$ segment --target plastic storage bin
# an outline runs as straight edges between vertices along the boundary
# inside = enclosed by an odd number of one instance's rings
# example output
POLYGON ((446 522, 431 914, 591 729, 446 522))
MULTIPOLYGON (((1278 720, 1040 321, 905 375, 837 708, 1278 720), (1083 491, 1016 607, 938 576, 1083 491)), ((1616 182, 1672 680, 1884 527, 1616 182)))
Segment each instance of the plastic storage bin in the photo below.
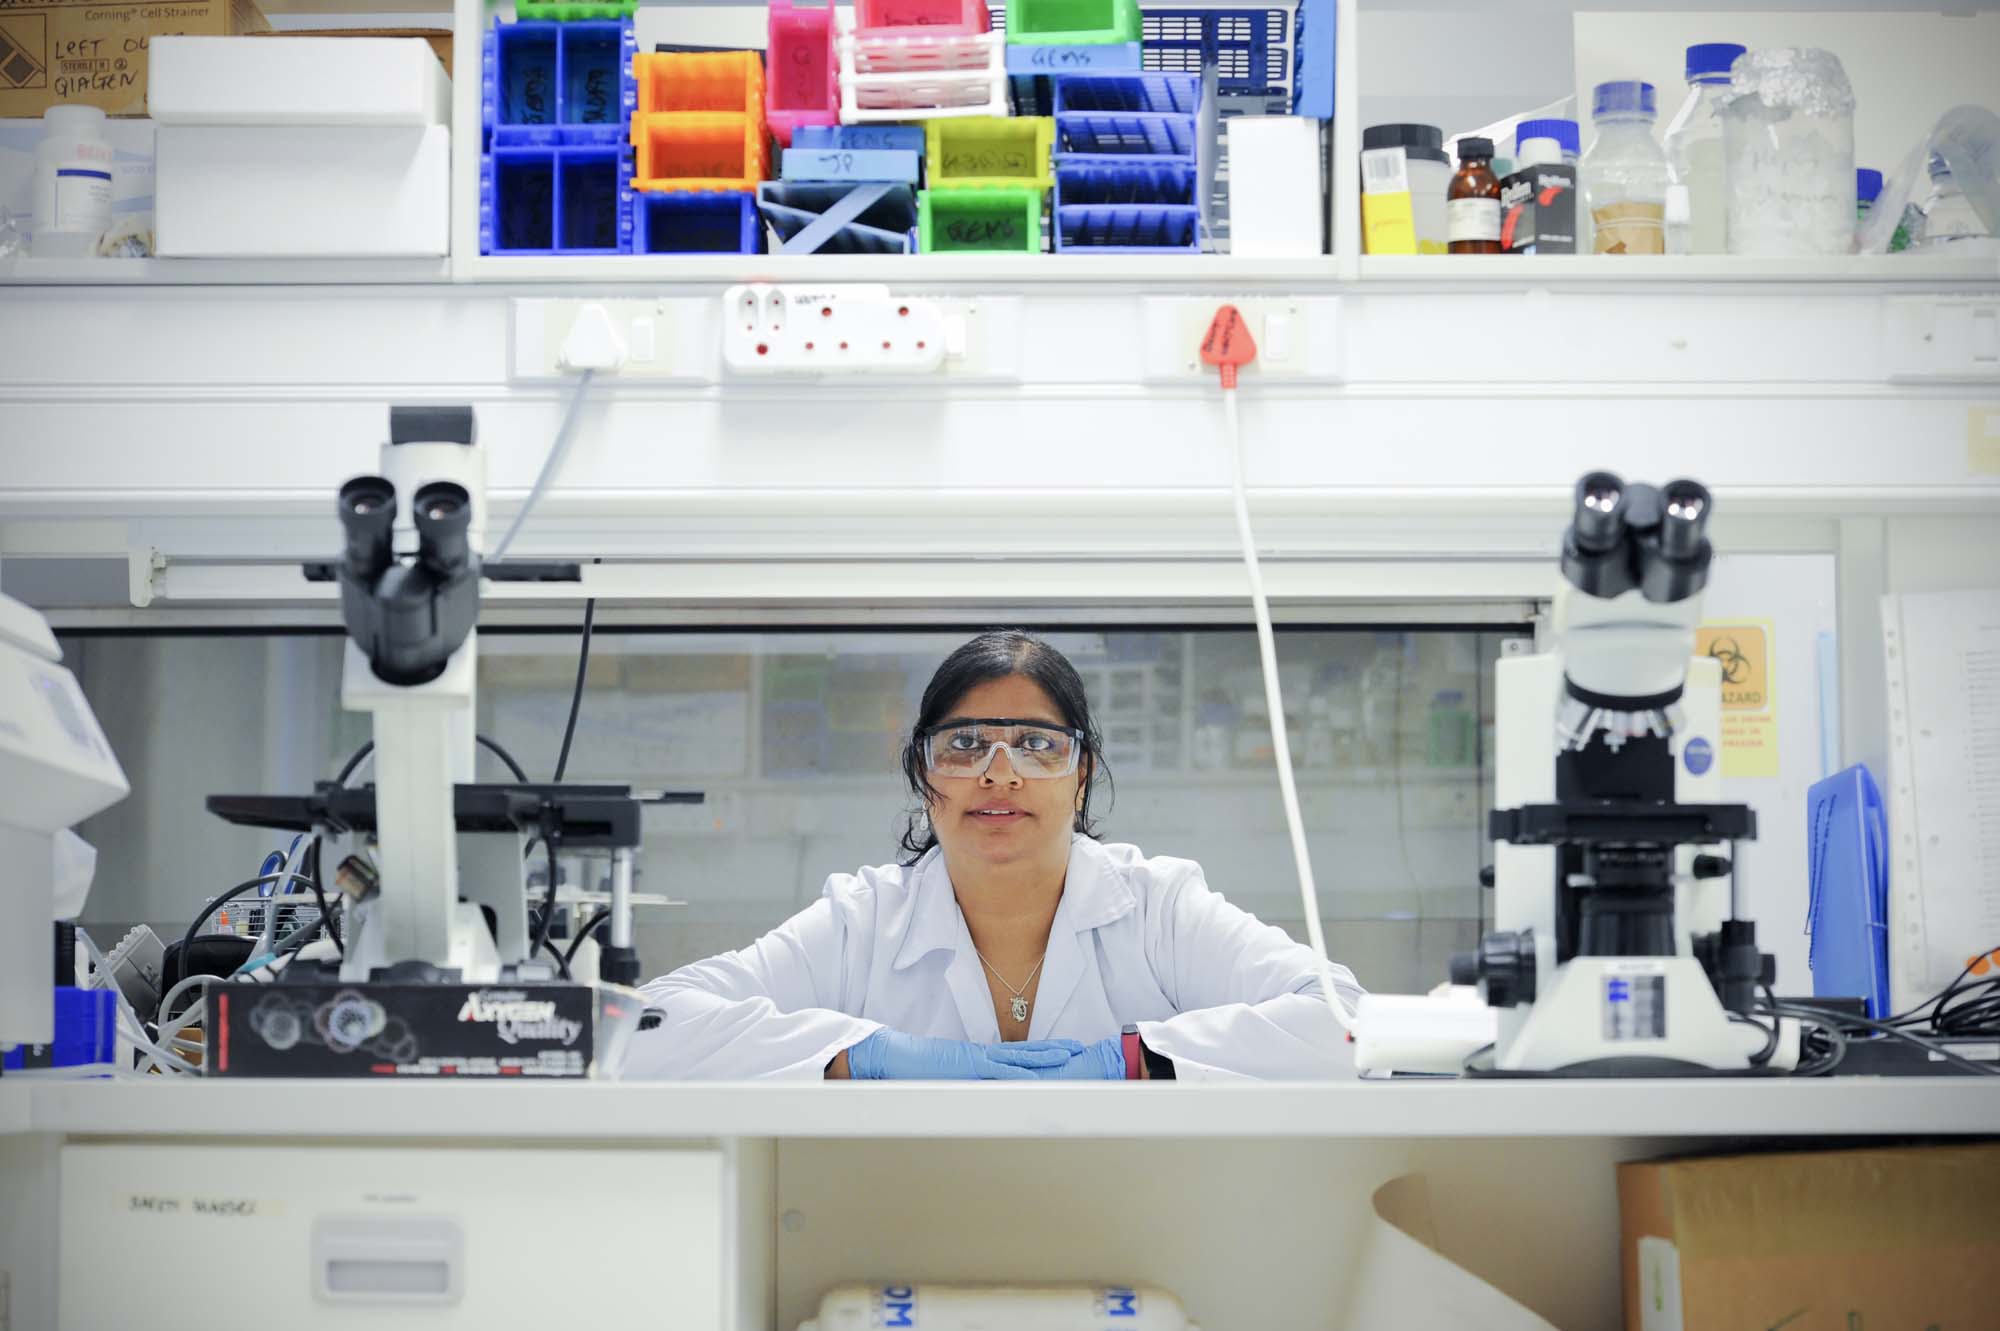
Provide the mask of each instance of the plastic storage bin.
POLYGON ((917 184, 920 178, 920 154, 904 150, 794 147, 782 151, 780 179, 796 182, 887 183, 917 184))
POLYGON ((817 8, 797 8, 788 0, 769 0, 767 63, 765 78, 765 116, 768 127, 780 146, 790 146, 798 127, 836 125, 839 113, 839 69, 832 4, 817 8))
POLYGON ((639 193, 633 197, 630 208, 632 249, 637 254, 676 254, 699 253, 753 254, 760 252, 762 232, 756 199, 752 194, 732 192, 678 192, 670 193, 639 193))
POLYGON ((646 191, 694 191, 752 193, 769 172, 768 143, 761 117, 717 112, 681 112, 636 117, 631 131, 634 150, 633 188, 646 191))
POLYGON ((921 126, 876 124, 845 126, 801 126, 795 137, 794 146, 804 148, 835 148, 859 150, 911 151, 921 155, 927 150, 926 130, 921 126))
POLYGON ((631 160, 621 146, 496 146, 482 161, 480 229, 481 253, 492 255, 521 254, 567 255, 627 253, 631 245, 631 160))
POLYGON ((1143 15, 1143 61, 1147 70, 1200 74, 1207 64, 1217 69, 1217 91, 1222 94, 1290 94, 1293 89, 1290 45, 1293 26, 1293 9, 1188 8, 1148 8, 1143 15))
POLYGON ((1005 8, 1006 33, 1009 44, 1036 44, 1066 46, 1121 44, 1141 41, 1142 21, 1138 0, 1012 0, 1005 8))
POLYGON ((1062 253, 1197 254, 1201 251, 1199 209, 1194 207, 1065 205, 1057 209, 1055 220, 1055 249, 1062 253))
POLYGON ((1099 72, 1138 73, 1141 69, 1141 46, 1137 43, 1074 46, 1010 45, 1005 54, 1012 110, 1016 116, 1045 116, 1053 114, 1053 75, 1063 72, 1099 72))
POLYGON ((919 219, 915 192, 905 186, 871 186, 858 190, 849 185, 811 182, 768 182, 759 187, 759 208, 787 253, 909 253, 914 247, 909 236, 919 219), (849 216, 807 244, 796 243, 811 227, 836 207, 849 216))
POLYGON ((1120 157, 1090 158, 1064 158, 1055 169, 1057 206, 1090 205, 1198 206, 1197 186, 1198 176, 1194 163, 1185 160, 1120 157))
POLYGON ((918 29, 930 35, 974 35, 990 31, 990 15, 983 0, 855 0, 854 21, 857 31, 864 36, 892 34, 907 35, 909 30, 918 29))
POLYGON ((918 197, 920 248, 922 253, 971 252, 1041 253, 1042 192, 1033 189, 998 187, 975 189, 924 190, 918 197))
POLYGON ((571 22, 592 20, 629 19, 637 9, 637 0, 515 0, 514 6, 517 18, 521 20, 571 22))
POLYGON ((482 110, 487 144, 544 145, 563 143, 616 143, 625 139, 625 126, 635 108, 634 60, 637 42, 631 22, 498 23, 486 33, 482 55, 482 110))
MULTIPOLYGON (((1292 114, 1320 120, 1332 120, 1334 115, 1334 85, 1337 37, 1336 0, 1300 0, 1297 9, 1291 58, 1292 114)), ((1262 57, 1267 78, 1275 66, 1267 44, 1262 57)))
POLYGON ((934 120, 926 127, 928 179, 933 188, 980 186, 1021 186, 1044 190, 1052 186, 1051 154, 1054 137, 1054 119, 1047 117, 1008 118, 995 117, 934 120))
POLYGON ((636 115, 647 116, 661 113, 732 112, 762 119, 765 95, 763 62, 754 50, 698 53, 638 53, 634 65, 637 88, 636 115))

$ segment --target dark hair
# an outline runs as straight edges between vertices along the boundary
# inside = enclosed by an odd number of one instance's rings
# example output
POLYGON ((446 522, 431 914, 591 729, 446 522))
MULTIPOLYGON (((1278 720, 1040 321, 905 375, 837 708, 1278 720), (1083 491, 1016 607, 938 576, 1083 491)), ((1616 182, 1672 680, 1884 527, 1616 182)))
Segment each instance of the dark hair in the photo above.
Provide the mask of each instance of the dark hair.
POLYGON ((1081 732, 1079 766, 1083 773, 1083 802, 1075 818, 1074 831, 1096 837, 1090 799, 1101 780, 1109 792, 1111 777, 1102 757, 1102 738, 1091 716, 1083 682, 1066 656, 1042 639, 1023 630, 995 630, 980 634, 952 652, 938 667, 922 695, 918 715, 906 741, 902 761, 904 775, 919 805, 909 813, 900 842, 910 865, 938 844, 928 813, 928 804, 943 797, 929 782, 924 763, 924 733, 943 720, 966 693, 981 684, 1018 675, 1035 682, 1054 702, 1065 724, 1081 732))

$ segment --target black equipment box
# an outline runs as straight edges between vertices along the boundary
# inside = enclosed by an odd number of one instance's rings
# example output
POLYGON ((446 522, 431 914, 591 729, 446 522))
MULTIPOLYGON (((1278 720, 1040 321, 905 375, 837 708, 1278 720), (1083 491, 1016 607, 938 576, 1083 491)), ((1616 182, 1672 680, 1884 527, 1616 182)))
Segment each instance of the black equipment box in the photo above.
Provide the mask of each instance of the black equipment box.
POLYGON ((206 1075, 228 1077, 479 1078, 581 1078, 590 1075, 597 1048, 600 1003, 609 1027, 629 1033, 638 1016, 636 997, 576 984, 354 984, 315 980, 257 985, 216 983, 207 990, 212 1008, 206 1030, 206 1075))

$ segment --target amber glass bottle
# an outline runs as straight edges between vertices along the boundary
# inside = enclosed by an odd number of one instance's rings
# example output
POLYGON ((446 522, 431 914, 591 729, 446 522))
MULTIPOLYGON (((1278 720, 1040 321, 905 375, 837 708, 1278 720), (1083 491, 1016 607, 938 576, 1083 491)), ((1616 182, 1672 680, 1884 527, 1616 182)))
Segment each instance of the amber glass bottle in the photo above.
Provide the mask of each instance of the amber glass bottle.
POLYGON ((1490 139, 1473 137, 1460 140, 1458 144, 1460 168, 1450 181, 1447 194, 1447 225, 1448 249, 1451 254, 1495 254, 1503 252, 1500 238, 1501 224, 1500 185, 1491 168, 1494 146, 1490 139))

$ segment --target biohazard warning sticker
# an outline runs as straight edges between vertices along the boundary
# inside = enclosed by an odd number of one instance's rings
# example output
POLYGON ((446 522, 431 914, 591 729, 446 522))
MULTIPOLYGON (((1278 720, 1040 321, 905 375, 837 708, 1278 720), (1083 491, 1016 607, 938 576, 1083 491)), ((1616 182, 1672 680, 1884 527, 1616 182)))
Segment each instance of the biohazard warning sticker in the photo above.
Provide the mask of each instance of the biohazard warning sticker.
POLYGON ((1775 777, 1779 774, 1777 717, 1772 624, 1766 620, 1703 624, 1697 629, 1696 654, 1717 660, 1721 668, 1721 731, 1722 771, 1725 779, 1775 777))

